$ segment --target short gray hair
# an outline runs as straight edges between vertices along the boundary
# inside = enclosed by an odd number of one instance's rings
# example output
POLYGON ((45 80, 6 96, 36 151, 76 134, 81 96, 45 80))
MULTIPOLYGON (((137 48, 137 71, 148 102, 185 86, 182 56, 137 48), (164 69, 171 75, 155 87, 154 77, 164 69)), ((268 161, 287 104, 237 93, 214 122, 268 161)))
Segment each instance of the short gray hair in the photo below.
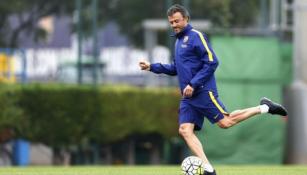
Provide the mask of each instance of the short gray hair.
POLYGON ((187 17, 189 21, 190 17, 189 13, 188 11, 185 7, 178 4, 175 4, 171 6, 167 11, 167 16, 171 16, 176 13, 178 12, 181 13, 184 18, 187 17))

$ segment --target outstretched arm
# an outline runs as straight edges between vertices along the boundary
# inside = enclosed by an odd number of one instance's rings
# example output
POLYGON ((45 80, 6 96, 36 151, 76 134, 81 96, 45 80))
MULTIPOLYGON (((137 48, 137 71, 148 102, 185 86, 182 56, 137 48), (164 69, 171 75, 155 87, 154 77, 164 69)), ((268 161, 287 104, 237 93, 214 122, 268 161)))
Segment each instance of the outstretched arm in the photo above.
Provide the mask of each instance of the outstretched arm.
POLYGON ((150 64, 149 62, 145 61, 141 61, 140 60, 139 65, 141 69, 141 70, 145 70, 153 72, 158 74, 163 73, 169 75, 177 75, 176 66, 174 62, 171 64, 164 64, 158 63, 150 64))

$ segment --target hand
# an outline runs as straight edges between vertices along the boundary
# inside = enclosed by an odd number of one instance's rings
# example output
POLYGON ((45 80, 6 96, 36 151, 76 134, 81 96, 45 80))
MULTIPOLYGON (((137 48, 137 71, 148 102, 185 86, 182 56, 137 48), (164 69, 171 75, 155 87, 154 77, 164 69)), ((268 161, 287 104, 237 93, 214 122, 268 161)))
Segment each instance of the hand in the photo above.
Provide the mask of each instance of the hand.
POLYGON ((149 71, 150 69, 150 63, 144 60, 140 61, 139 60, 139 65, 141 69, 141 70, 145 70, 149 71))
POLYGON ((183 92, 183 96, 186 97, 191 97, 193 94, 194 88, 192 86, 188 85, 184 88, 183 92))

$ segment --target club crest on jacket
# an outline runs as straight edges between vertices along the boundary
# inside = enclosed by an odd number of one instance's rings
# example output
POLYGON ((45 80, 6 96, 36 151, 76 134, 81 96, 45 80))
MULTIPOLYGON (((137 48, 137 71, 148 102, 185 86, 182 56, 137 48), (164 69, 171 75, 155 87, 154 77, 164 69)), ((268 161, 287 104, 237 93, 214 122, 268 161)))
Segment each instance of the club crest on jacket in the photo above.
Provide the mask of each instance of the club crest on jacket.
POLYGON ((189 37, 190 36, 184 36, 183 42, 186 43, 188 41, 189 37))

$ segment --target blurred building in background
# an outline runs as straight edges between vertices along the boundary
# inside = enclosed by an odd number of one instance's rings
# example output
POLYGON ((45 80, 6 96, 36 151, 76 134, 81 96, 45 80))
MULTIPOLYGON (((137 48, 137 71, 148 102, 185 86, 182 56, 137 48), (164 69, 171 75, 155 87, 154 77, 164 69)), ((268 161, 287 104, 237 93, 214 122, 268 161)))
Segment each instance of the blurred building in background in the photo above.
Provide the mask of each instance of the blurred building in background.
MULTIPOLYGON (((10 69, 12 74, 17 74, 21 72, 25 74, 27 82, 48 82, 77 83, 77 38, 75 34, 70 33, 71 19, 68 17, 54 17, 50 16, 42 19, 39 24, 48 31, 48 38, 42 43, 37 43, 30 39, 34 37, 25 34, 20 36, 20 48, 23 48, 23 55, 19 54, 12 49, 3 50, 3 54, 2 61, 7 60, 11 61, 11 66, 15 68, 10 69), (8 53, 14 53, 11 59, 4 59, 4 54, 8 53), (21 65, 26 64, 25 71, 21 65)), ((132 46, 124 36, 119 33, 119 29, 117 24, 112 21, 106 24, 104 28, 98 31, 99 43, 98 41, 99 50, 100 72, 99 70, 100 83, 112 84, 116 83, 125 84, 144 85, 144 78, 143 74, 138 67, 138 61, 143 58, 148 58, 148 53, 132 46)), ((88 84, 92 83, 92 76, 91 72, 92 68, 90 64, 92 61, 92 43, 88 40, 83 43, 83 57, 84 83, 88 84)), ((153 51, 154 55, 154 61, 169 63, 170 58, 170 54, 167 47, 159 46, 155 46, 153 51)), ((9 64, 3 62, 3 66, 9 64)))

